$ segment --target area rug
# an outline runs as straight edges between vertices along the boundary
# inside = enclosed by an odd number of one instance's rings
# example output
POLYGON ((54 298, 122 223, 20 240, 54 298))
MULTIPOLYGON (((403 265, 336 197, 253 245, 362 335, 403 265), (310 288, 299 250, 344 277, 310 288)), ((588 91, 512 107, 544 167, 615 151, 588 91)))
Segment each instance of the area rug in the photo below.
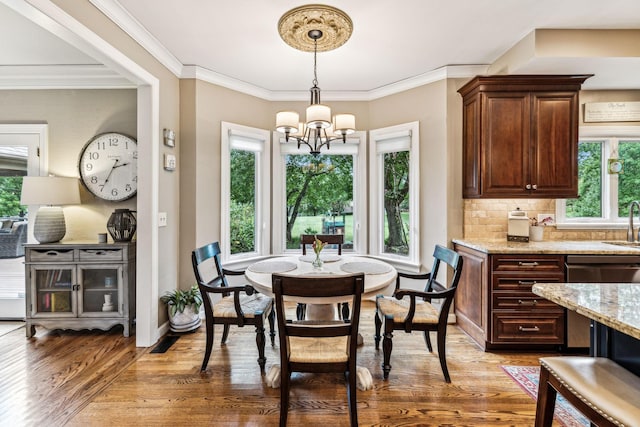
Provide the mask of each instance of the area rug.
MULTIPOLYGON (((540 368, 536 366, 501 366, 502 369, 529 395, 535 400, 537 399, 538 387, 539 382, 540 368)), ((585 417, 564 399, 564 398, 558 394, 555 407, 554 418, 561 424, 566 427, 577 427, 590 426, 589 420, 585 417)))

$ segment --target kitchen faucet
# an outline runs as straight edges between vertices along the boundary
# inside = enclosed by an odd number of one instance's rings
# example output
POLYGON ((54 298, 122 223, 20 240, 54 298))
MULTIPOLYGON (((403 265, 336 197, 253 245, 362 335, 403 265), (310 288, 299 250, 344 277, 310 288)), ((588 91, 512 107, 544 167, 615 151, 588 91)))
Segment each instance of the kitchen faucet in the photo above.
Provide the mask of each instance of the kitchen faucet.
MULTIPOLYGON (((627 242, 633 242, 636 240, 634 237, 633 211, 634 206, 638 207, 639 219, 640 222, 640 202, 637 200, 630 202, 629 209, 629 221, 627 233, 627 242)), ((640 228, 637 235, 639 241, 640 239, 640 228)))

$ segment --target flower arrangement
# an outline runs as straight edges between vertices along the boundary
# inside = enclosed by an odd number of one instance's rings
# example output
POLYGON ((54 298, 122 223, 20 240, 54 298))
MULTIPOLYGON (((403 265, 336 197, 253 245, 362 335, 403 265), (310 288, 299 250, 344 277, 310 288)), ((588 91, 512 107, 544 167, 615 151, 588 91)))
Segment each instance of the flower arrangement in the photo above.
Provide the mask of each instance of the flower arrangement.
POLYGON ((319 256, 322 250, 327 244, 327 242, 323 242, 318 239, 316 235, 314 242, 312 246, 314 251, 315 252, 317 256, 319 256))
POLYGON ((314 251, 316 255, 315 259, 312 263, 314 269, 318 269, 318 270, 322 268, 323 262, 320 257, 320 254, 322 250, 327 244, 327 242, 323 242, 318 239, 316 235, 312 246, 314 251))
POLYGON ((543 226, 547 224, 537 222, 539 221, 536 219, 538 218, 529 218, 531 227, 532 226, 537 226, 541 225, 543 226))

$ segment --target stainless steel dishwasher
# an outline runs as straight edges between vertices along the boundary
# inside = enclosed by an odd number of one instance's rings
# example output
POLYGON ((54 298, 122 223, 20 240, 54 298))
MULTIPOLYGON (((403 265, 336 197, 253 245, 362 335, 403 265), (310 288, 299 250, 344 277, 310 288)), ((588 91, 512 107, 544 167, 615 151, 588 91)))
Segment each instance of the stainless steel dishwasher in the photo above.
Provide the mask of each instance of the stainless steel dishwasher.
MULTIPOLYGON (((568 255, 566 262, 567 282, 576 283, 628 283, 633 282, 640 283, 640 255, 568 255)), ((570 310, 567 310, 567 348, 588 348, 590 344, 590 320, 570 310)))

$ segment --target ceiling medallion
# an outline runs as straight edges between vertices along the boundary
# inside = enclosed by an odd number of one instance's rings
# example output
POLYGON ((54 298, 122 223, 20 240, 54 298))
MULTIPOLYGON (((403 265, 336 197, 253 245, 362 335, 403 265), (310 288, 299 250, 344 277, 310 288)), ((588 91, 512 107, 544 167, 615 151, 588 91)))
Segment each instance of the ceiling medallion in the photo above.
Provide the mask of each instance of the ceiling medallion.
POLYGON ((285 13, 278 22, 278 28, 281 38, 289 45, 296 49, 307 52, 317 51, 329 51, 337 48, 344 44, 350 37, 353 31, 353 24, 349 16, 341 10, 330 6, 314 4, 297 7, 285 13), (310 31, 320 31, 321 37, 316 40, 310 37, 310 31))

